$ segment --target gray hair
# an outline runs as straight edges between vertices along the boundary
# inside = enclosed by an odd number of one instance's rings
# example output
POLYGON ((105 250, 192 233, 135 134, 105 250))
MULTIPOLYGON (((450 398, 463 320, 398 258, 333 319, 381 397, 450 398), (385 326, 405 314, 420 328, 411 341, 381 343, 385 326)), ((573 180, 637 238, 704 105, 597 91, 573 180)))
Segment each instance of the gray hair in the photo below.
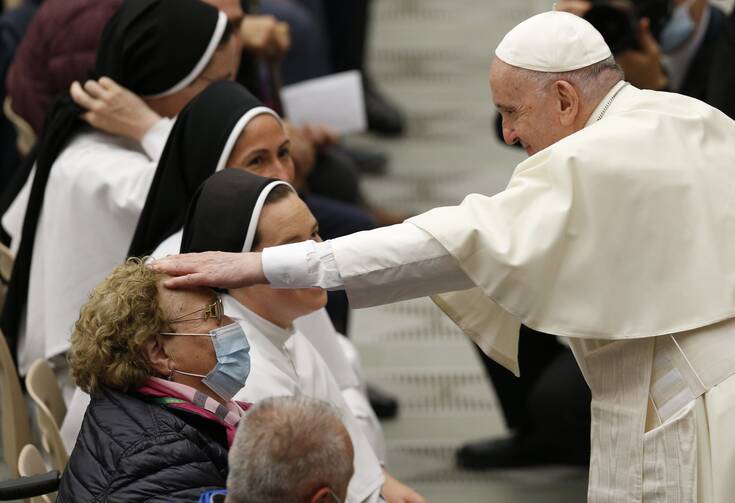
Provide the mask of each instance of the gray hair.
POLYGON ((612 55, 601 61, 579 69, 565 72, 542 72, 516 68, 522 78, 536 84, 538 89, 542 90, 547 88, 554 82, 561 80, 568 82, 573 85, 585 100, 592 99, 598 99, 605 95, 613 85, 624 78, 624 72, 612 55))
POLYGON ((353 473, 353 454, 352 447, 337 410, 328 403, 302 396, 269 398, 254 405, 241 420, 235 439, 229 453, 228 500, 234 503, 276 503, 305 501, 321 488, 327 486, 335 491, 347 485, 353 473))

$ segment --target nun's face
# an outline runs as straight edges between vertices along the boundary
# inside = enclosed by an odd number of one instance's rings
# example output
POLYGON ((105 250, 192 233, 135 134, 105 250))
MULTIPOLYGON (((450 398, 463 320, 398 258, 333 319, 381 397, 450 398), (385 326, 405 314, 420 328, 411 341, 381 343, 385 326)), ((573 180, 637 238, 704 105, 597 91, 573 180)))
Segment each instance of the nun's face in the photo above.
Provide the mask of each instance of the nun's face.
POLYGON ((294 165, 290 152, 290 141, 287 137, 280 122, 269 114, 261 114, 252 119, 244 129, 236 143, 226 165, 229 167, 241 169, 260 176, 279 179, 288 182, 293 182, 295 170, 294 165))
MULTIPOLYGON (((320 309, 326 305, 327 297, 325 291, 317 288, 301 289, 274 289, 267 285, 258 285, 229 292, 239 301, 266 319, 283 327, 290 326, 295 319, 320 309)), ((261 212, 257 231, 259 236, 258 247, 252 251, 261 251, 263 248, 309 240, 321 241, 316 220, 304 203, 295 193, 291 193, 287 197, 266 205, 261 212)))

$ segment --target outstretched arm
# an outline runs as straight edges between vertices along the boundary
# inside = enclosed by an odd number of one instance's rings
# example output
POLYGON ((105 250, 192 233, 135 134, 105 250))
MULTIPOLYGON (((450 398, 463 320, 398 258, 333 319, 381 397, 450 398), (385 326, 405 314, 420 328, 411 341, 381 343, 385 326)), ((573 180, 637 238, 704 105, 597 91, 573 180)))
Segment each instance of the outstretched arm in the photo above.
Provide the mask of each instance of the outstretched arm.
POLYGON ((261 253, 244 253, 206 252, 179 255, 162 258, 152 263, 151 268, 155 271, 175 276, 163 283, 167 288, 189 288, 197 286, 208 286, 224 288, 235 288, 267 283, 263 270, 261 258, 261 253))
POLYGON ((451 291, 468 289, 474 286, 449 253, 427 233, 410 223, 392 226, 354 234, 322 243, 310 241, 268 248, 262 253, 207 253, 173 256, 154 262, 151 266, 157 271, 179 277, 168 280, 166 286, 173 288, 204 286, 232 288, 268 283, 277 288, 296 288, 319 287, 326 289, 345 289, 353 307, 364 307, 451 291))

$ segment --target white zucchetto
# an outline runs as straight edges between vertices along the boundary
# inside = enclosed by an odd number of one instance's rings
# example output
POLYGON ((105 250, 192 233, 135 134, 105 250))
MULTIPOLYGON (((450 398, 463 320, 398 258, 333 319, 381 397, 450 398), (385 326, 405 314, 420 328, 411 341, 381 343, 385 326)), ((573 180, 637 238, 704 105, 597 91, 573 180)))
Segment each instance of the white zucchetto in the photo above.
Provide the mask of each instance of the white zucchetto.
POLYGON ((551 11, 536 15, 522 22, 508 32, 496 49, 495 53, 498 58, 509 65, 540 72, 564 72, 579 69, 599 62, 611 56, 611 51, 600 33, 587 21, 580 17, 570 13, 558 11, 551 11))

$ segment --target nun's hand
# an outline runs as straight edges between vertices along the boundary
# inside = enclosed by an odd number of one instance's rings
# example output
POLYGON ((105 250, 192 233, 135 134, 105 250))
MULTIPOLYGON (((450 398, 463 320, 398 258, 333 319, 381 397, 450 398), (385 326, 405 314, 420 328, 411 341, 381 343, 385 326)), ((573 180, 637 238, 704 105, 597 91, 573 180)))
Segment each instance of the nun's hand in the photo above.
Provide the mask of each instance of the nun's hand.
POLYGON ((86 81, 83 86, 78 82, 73 82, 70 89, 70 93, 76 104, 88 111, 80 117, 95 128, 119 136, 138 141, 142 140, 147 131, 161 119, 159 115, 148 107, 140 97, 118 84, 108 77, 101 77, 98 81, 92 80, 86 81))
POLYGON ((152 262, 149 267, 157 272, 175 276, 163 282, 165 287, 175 289, 202 286, 225 288, 236 288, 268 283, 263 272, 260 253, 243 253, 205 252, 203 253, 191 253, 166 257, 152 262))

